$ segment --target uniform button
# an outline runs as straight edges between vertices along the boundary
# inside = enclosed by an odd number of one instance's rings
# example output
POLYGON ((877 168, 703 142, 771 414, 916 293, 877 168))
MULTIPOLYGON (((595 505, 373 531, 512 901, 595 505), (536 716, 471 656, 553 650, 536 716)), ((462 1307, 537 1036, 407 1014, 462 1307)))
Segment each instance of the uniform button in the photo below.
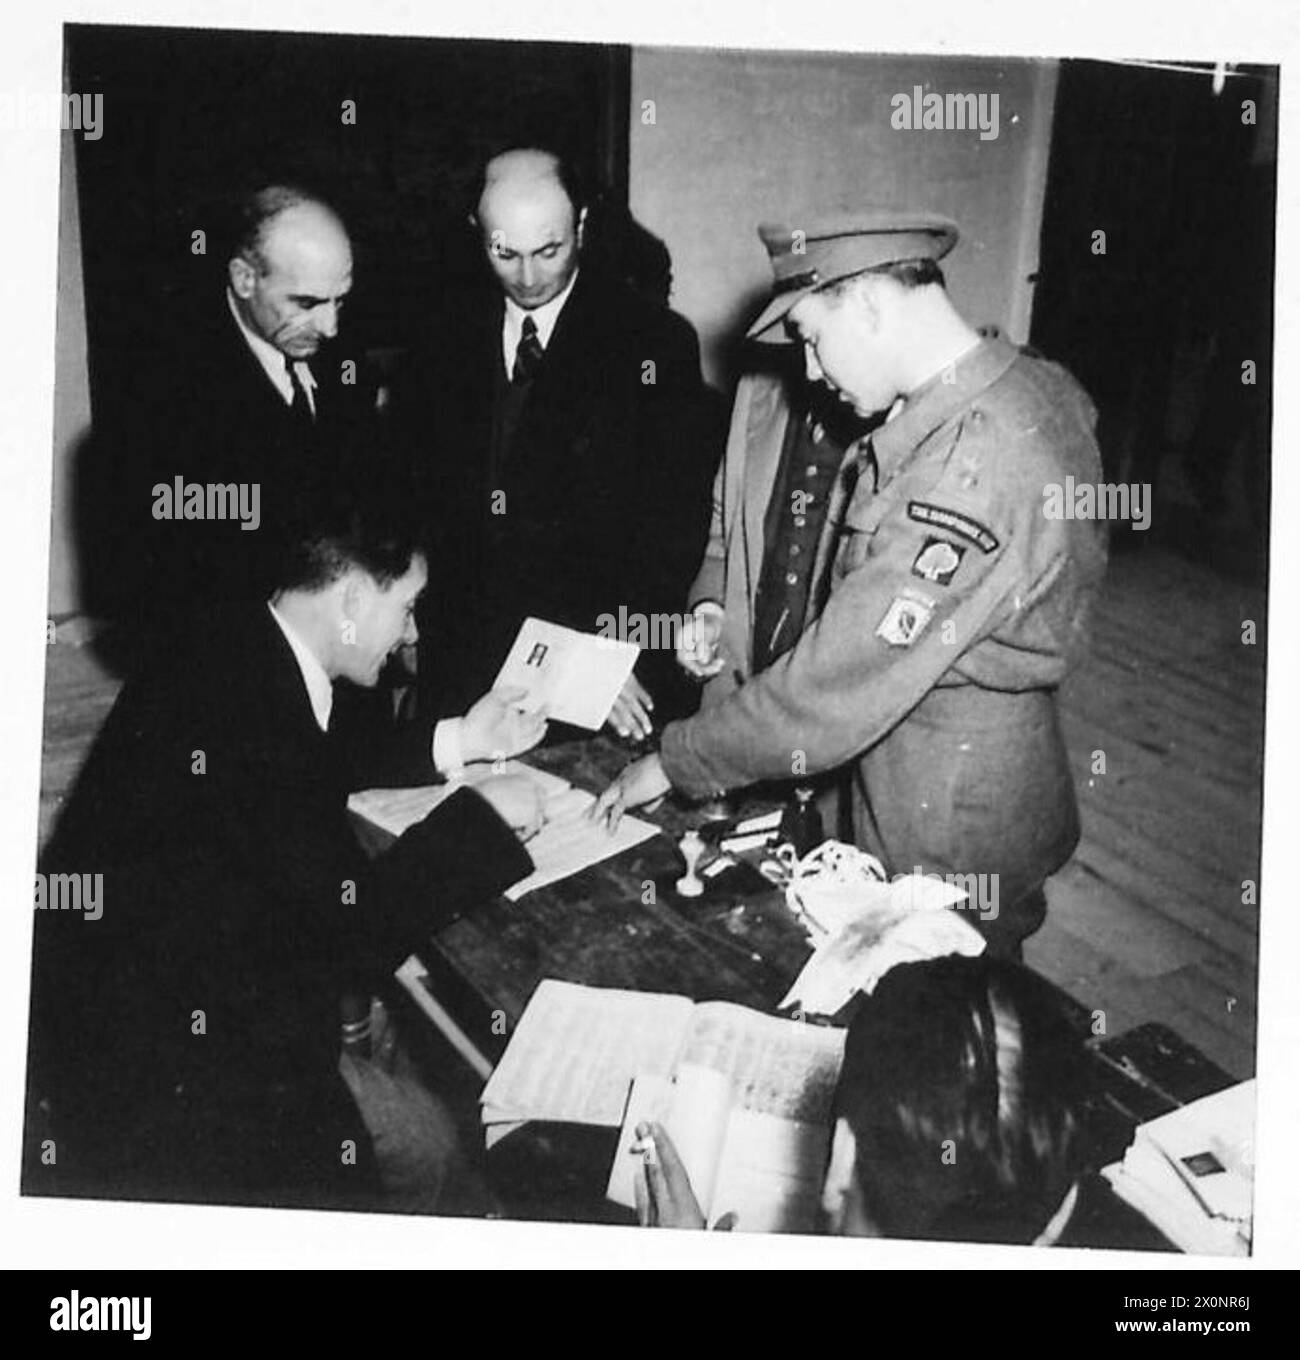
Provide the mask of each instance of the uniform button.
POLYGON ((812 435, 814 442, 821 443, 825 436, 824 426, 819 422, 812 426, 812 435))
POLYGON ((795 557, 799 555, 801 550, 799 544, 790 544, 789 554, 791 557, 795 557))
POLYGON ((794 523, 796 528, 804 528, 806 525, 806 517, 802 516, 795 516, 794 523))
POLYGON ((972 410, 970 414, 972 422, 977 425, 982 422, 984 415, 981 409, 977 407, 971 409, 972 410))
POLYGON ((805 474, 808 477, 817 477, 819 469, 815 464, 806 465, 805 474))
POLYGON ((810 505, 815 503, 816 497, 811 493, 805 493, 806 504, 810 505))
POLYGON ((798 584, 799 578, 797 574, 793 572, 788 572, 785 578, 787 585, 794 586, 798 584))

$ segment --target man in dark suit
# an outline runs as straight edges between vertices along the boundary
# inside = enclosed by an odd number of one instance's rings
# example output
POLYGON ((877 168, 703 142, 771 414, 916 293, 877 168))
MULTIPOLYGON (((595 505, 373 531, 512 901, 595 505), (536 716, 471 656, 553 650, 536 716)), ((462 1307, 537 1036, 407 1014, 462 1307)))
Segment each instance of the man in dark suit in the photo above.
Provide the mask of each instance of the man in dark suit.
MULTIPOLYGON (((418 480, 438 598, 426 601, 427 635, 438 641, 419 656, 420 695, 437 709, 458 711, 489 684, 528 614, 594 633, 611 620, 678 613, 707 534, 710 485, 718 451, 711 439, 696 338, 687 322, 642 297, 582 253, 588 213, 569 167, 547 151, 516 148, 488 161, 473 217, 496 286, 455 303, 394 389, 393 406, 418 480)), ((671 637, 638 668, 643 682, 658 694, 690 694, 674 667, 671 637)))
POLYGON ((541 823, 538 795, 526 781, 506 779, 455 792, 373 863, 362 854, 345 812, 348 790, 384 781, 381 771, 351 769, 329 734, 337 681, 372 686, 390 652, 416 640, 412 613, 428 572, 414 535, 394 523, 391 510, 353 507, 303 535, 283 558, 271 600, 200 616, 190 641, 162 653, 123 690, 44 855, 38 884, 69 874, 94 887, 95 912, 37 910, 28 1102, 48 1104, 53 1142, 27 1150, 27 1192, 352 1206, 378 1203, 386 1167, 365 1104, 351 1098, 340 1069, 340 1000, 348 992, 368 996, 429 933, 502 890, 532 868, 519 840, 541 823))
POLYGON ((283 527, 301 500, 357 471, 345 466, 344 450, 361 446, 358 433, 373 417, 373 393, 353 355, 327 361, 325 346, 336 338, 341 311, 352 286, 352 250, 346 227, 333 208, 311 192, 288 185, 269 185, 242 201, 228 243, 224 295, 215 292, 204 314, 186 317, 180 334, 163 336, 159 351, 139 374, 141 387, 128 405, 129 448, 147 450, 146 486, 137 491, 131 515, 144 526, 141 590, 156 613, 160 605, 188 612, 199 604, 263 598, 283 527), (189 488, 236 487, 243 514, 221 517, 210 496, 196 499, 189 488))

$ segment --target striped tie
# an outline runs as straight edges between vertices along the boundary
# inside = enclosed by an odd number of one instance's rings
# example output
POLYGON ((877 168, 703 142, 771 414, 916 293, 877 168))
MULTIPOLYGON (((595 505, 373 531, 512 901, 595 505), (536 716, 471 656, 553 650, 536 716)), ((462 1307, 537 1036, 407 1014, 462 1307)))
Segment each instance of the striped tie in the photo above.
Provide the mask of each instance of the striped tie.
POLYGON ((531 316, 526 316, 523 320, 520 340, 516 351, 511 380, 514 385, 521 385, 531 381, 544 356, 544 348, 538 336, 536 323, 531 316))

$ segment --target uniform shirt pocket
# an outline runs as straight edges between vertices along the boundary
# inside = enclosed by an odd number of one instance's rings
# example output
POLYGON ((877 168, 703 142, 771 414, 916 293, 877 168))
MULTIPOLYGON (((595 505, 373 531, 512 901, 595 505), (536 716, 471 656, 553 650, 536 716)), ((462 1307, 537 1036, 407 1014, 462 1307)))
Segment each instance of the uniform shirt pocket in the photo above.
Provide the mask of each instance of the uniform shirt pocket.
POLYGON ((839 578, 851 573, 872 555, 876 536, 883 521, 896 507, 894 498, 887 494, 873 493, 870 489, 859 486, 844 516, 838 535, 835 562, 835 576, 839 578))

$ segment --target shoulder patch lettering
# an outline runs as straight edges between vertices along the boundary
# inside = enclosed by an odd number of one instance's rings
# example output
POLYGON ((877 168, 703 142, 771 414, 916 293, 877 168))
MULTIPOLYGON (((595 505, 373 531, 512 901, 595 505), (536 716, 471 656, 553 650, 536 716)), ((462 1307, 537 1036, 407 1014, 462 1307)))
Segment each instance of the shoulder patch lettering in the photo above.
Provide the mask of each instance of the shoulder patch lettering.
POLYGON ((915 521, 946 529, 967 539, 986 553, 994 551, 999 545, 998 540, 990 530, 973 518, 958 512, 926 502, 910 501, 908 505, 908 516, 915 521))

